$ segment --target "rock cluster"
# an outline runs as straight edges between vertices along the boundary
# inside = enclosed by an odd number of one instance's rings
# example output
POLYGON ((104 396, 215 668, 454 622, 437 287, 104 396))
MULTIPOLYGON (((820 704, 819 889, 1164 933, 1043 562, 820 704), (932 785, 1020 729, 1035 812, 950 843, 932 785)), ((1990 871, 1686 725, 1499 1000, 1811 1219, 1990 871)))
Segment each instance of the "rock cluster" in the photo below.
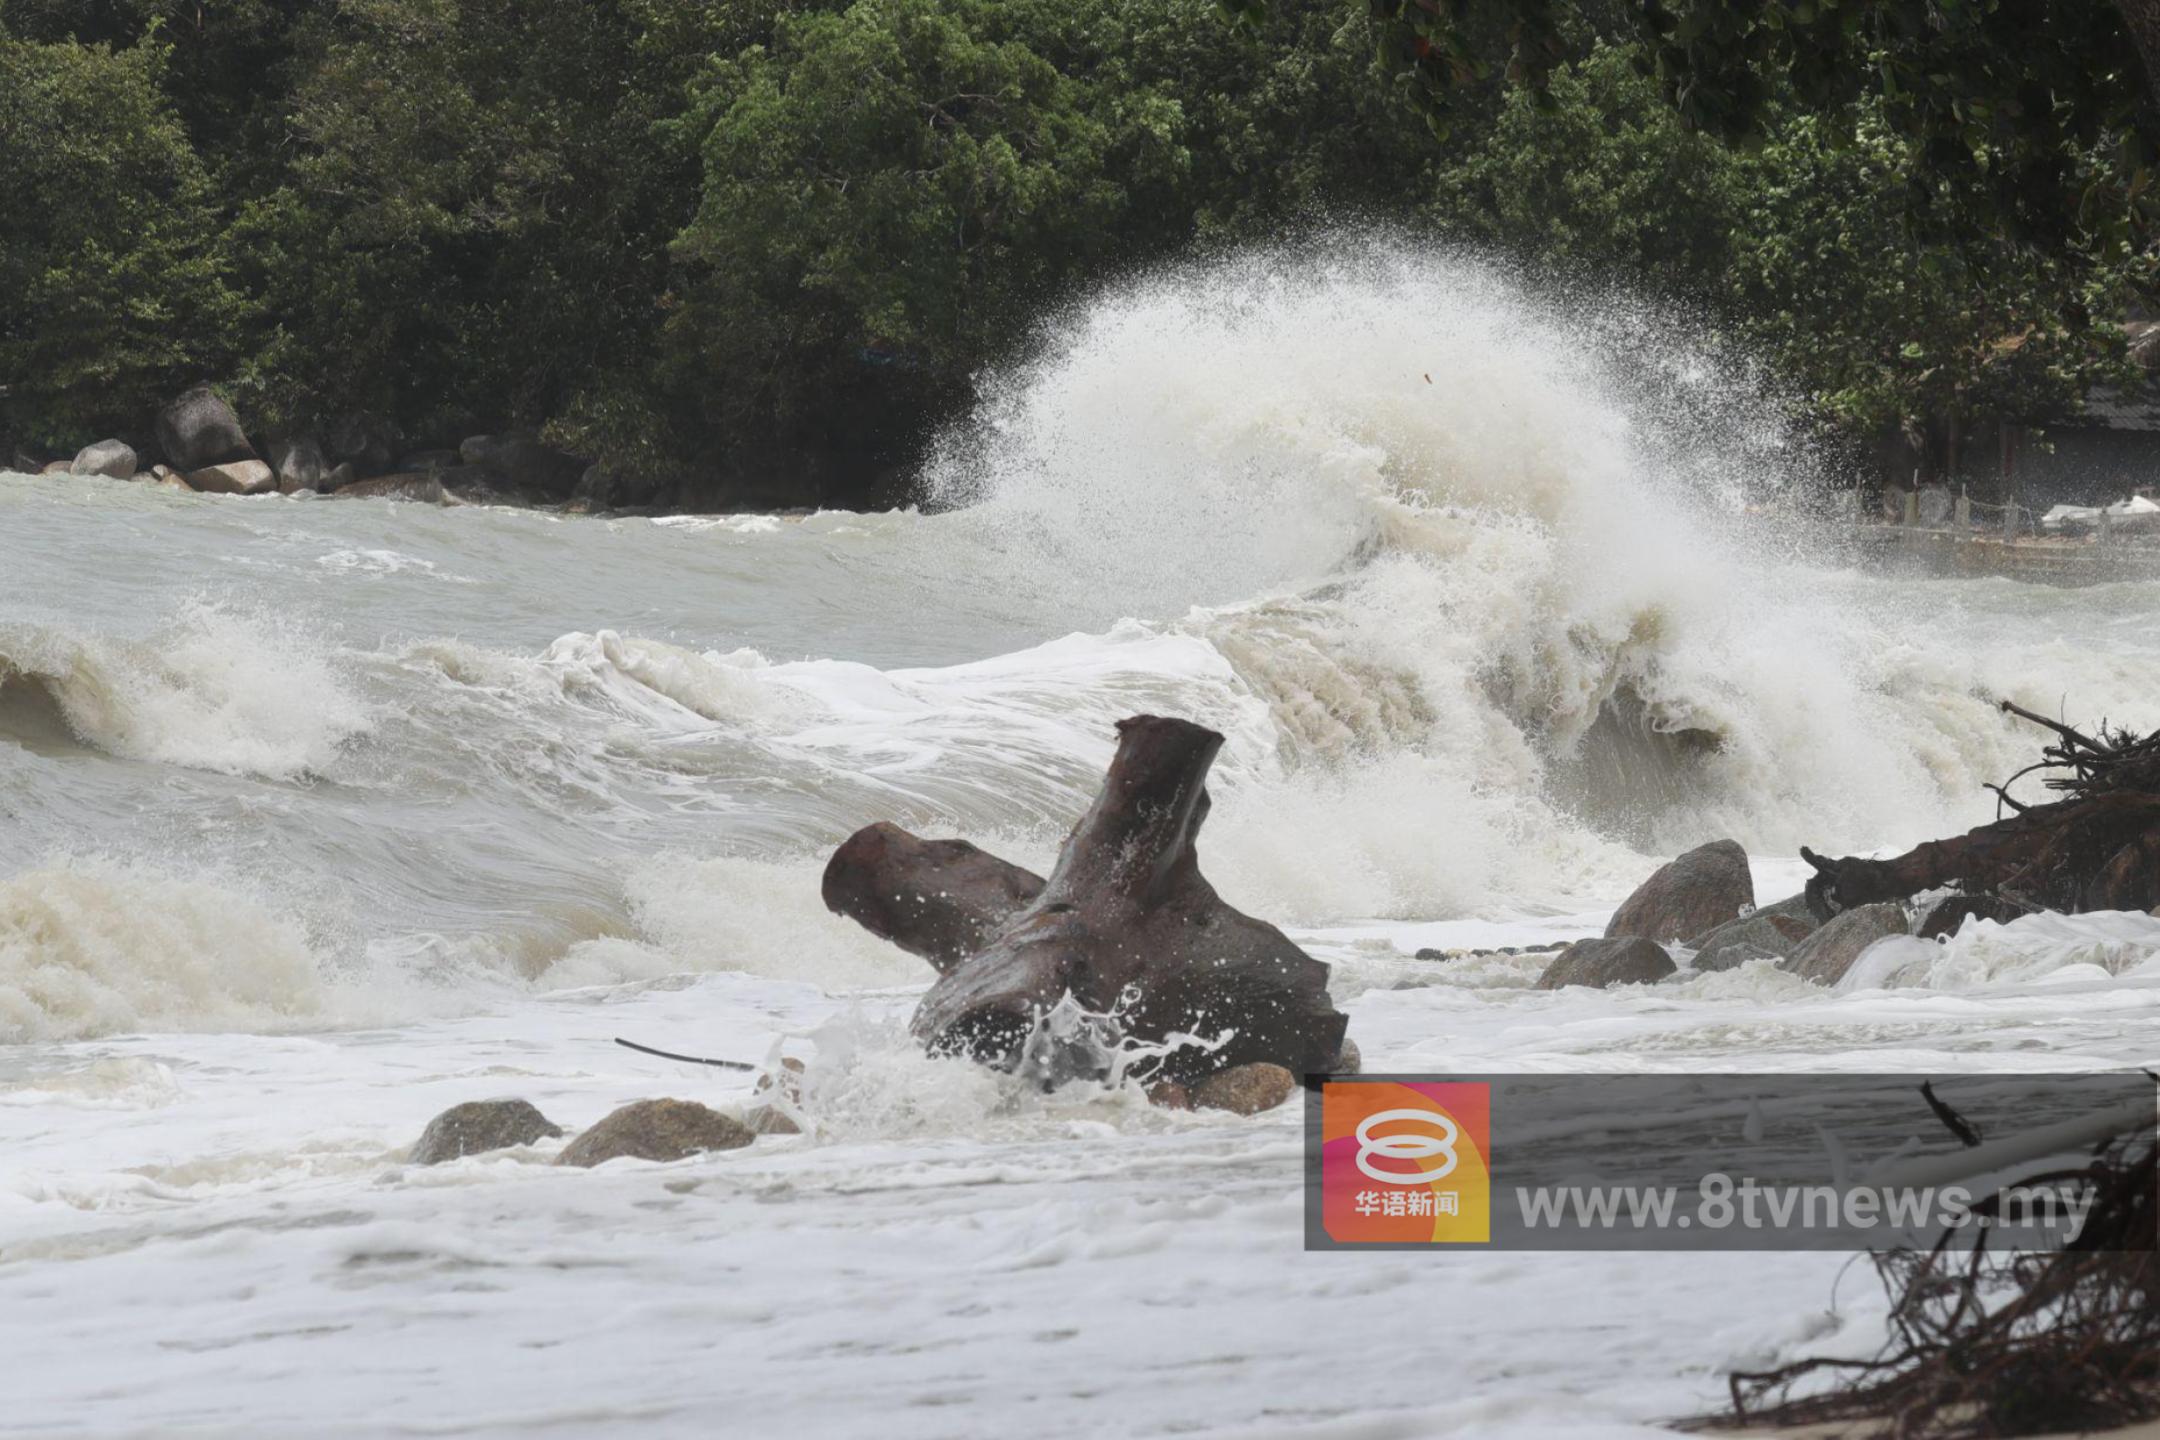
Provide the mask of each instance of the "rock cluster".
POLYGON ((152 482, 173 488, 223 495, 307 494, 404 499, 440 505, 471 504, 561 505, 587 509, 649 498, 646 489, 544 444, 536 435, 524 432, 466 437, 455 446, 408 446, 394 424, 363 412, 336 417, 316 430, 294 431, 258 449, 230 404, 207 385, 197 385, 164 406, 141 436, 98 440, 70 458, 43 463, 16 451, 6 467, 30 473, 152 482))
POLYGON ((1805 979, 1828 986, 1838 984, 1864 950, 1881 938, 1909 933, 1906 912, 1897 904, 1869 905, 1840 914, 1825 925, 1817 921, 1801 895, 1756 908, 1746 853, 1735 841, 1719 840, 1687 852, 1654 873, 1618 908, 1604 936, 1567 945, 1547 966, 1536 983, 1536 989, 1652 984, 1681 973, 1671 949, 1690 951, 1689 969, 1693 974, 1729 970, 1756 960, 1768 960, 1805 979))

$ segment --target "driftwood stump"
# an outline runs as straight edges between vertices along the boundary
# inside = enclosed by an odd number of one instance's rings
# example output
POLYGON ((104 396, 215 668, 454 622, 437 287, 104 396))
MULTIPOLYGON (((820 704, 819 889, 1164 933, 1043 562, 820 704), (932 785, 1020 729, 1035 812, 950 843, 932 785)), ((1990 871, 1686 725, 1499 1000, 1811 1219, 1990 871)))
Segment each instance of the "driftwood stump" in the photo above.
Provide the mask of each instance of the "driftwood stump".
POLYGON ((1182 1083, 1231 1066, 1266 1061, 1298 1073, 1327 1070, 1342 1052, 1346 1022, 1326 994, 1327 969, 1277 930, 1226 905, 1200 873, 1193 840, 1209 808, 1204 779, 1224 739, 1219 733, 1179 719, 1143 715, 1119 722, 1119 747, 1095 802, 1068 837, 1047 881, 958 840, 923 840, 887 823, 869 826, 838 847, 825 872, 822 893, 829 907, 930 962, 940 973, 914 1015, 912 1030, 930 1049, 1010 1067, 1043 1017, 1066 996, 1096 1015, 1117 1012, 1124 1035, 1145 1043, 1193 1035, 1213 1045, 1176 1047, 1163 1062, 1161 1075, 1182 1083))

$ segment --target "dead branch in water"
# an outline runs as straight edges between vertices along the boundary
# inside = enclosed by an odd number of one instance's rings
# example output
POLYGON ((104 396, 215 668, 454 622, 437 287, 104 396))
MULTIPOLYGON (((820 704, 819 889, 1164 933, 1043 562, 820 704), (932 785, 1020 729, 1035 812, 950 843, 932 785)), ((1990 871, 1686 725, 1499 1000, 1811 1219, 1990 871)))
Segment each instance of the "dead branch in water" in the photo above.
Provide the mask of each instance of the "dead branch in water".
POLYGON ((1865 1433, 1906 1440, 1978 1440, 2113 1428, 2160 1415, 2160 1257, 2153 1248, 2157 1226, 2155 1151, 2149 1135, 2101 1151, 2082 1169, 2023 1177, 2015 1186, 2034 1187, 2073 1182, 2094 1187, 2088 1223, 2071 1248, 2052 1254, 2001 1255, 1976 1243, 1969 1253, 1952 1249, 1948 1231, 1930 1251, 1894 1250, 1873 1258, 1893 1302, 1890 1344, 1872 1360, 1810 1359, 1765 1372, 1733 1374, 1730 1384, 1735 1417, 1751 1428, 1866 1423, 1865 1433), (1795 1389, 1823 1375, 1837 1382, 1820 1393, 1794 1396, 1795 1389))

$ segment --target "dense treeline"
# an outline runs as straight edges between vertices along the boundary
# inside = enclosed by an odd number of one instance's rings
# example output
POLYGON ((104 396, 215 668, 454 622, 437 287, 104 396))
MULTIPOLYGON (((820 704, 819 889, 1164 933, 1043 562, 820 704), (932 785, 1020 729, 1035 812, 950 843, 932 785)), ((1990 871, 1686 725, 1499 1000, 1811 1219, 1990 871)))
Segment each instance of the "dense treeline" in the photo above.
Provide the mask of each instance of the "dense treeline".
POLYGON ((415 446, 523 427, 600 464, 604 500, 859 499, 876 496, 1048 304, 1149 260, 1349 214, 1493 247, 1539 267, 1681 298, 1769 358, 1815 421, 1853 438, 1946 411, 2052 414, 2113 363, 2117 316, 2139 278, 2130 252, 2051 251, 1933 224, 1901 139, 1867 115, 1776 114, 1762 143, 1738 150, 1683 129, 1625 44, 1604 42, 1588 22, 1542 92, 1474 84, 1455 98, 1449 134, 1435 139, 1359 4, 1291 0, 1230 26, 1211 0, 582 0, 0 0, 0 441, 57 454, 106 434, 141 437, 159 401, 206 377, 265 435, 316 431, 356 412, 389 421, 415 446))

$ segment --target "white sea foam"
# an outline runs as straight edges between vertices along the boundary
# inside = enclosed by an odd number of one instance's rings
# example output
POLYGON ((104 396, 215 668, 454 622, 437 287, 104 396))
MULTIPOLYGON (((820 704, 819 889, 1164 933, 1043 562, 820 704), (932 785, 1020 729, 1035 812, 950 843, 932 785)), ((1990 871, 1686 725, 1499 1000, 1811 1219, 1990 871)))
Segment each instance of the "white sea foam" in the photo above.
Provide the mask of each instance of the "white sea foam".
POLYGON ((1372 1070, 2001 1070, 2148 1063, 2160 989, 2160 921, 2134 915, 1968 927, 1946 945, 1885 941, 1831 990, 1764 963, 1642 987, 1537 991, 1544 954, 1414 960, 1421 946, 1550 946, 1592 932, 1661 852, 1729 833, 1756 851, 1761 898, 1791 891, 1793 843, 1871 851, 1984 817, 1984 792, 2034 747, 1991 703, 2160 722, 2153 588, 1894 582, 1807 560, 1737 504, 1776 498, 1790 456, 1750 394, 1641 314, 1564 316, 1450 256, 1351 244, 1331 256, 1266 254, 1124 287, 1073 313, 941 458, 932 479, 963 512, 651 525, 400 507, 175 505, 148 493, 9 479, 0 656, 0 1039, 37 1042, 0 1068, 0 1300, 16 1415, 53 1430, 332 1429, 704 1433, 714 1414, 795 1434, 934 1435, 1288 1427, 1377 1434, 1625 1433, 1720 1400, 1723 1370, 1878 1340, 1881 1308, 1835 1284, 1842 1258, 1371 1257, 1349 1268, 1299 1258, 1298 1118, 1165 1114, 1119 1091, 1059 1091, 921 1054, 904 1027, 927 968, 822 910, 817 870, 836 839, 874 818, 968 838, 1039 870, 1095 790, 1123 714, 1187 714, 1226 733, 1201 860, 1225 894, 1334 965, 1333 989, 1372 1070), (616 1035, 701 1055, 804 1058, 803 1135, 679 1163, 563 1171, 540 1150, 414 1169, 400 1159, 429 1117, 455 1102, 518 1093, 570 1128, 656 1093, 742 1107, 749 1077, 623 1051, 616 1035), (1613 1298, 1699 1319, 1700 1345, 1633 1323, 1613 1298), (251 592, 192 606, 203 573, 237 573, 251 592), (43 858, 100 844, 162 865, 43 858), (1436 1382, 1431 1337, 1448 1335, 1454 1368, 1436 1382))
POLYGON ((148 636, 134 641, 33 626, 0 626, 0 685, 24 685, 50 696, 80 740, 119 757, 232 774, 292 779, 329 766, 344 742, 366 729, 370 716, 316 642, 270 621, 191 601, 148 636))
POLYGON ((142 868, 94 860, 56 862, 0 881, 0 1042, 63 1040, 135 1030, 283 1029, 316 1020, 325 995, 315 958, 299 928, 231 890, 200 878, 182 879, 142 868))

